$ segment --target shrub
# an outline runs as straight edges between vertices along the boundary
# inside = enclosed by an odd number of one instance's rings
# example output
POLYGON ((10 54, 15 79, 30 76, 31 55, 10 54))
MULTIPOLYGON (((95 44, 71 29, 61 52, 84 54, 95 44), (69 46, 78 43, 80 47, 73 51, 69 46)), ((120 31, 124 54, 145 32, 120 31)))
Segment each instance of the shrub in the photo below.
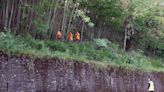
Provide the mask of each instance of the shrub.
POLYGON ((94 41, 96 45, 96 46, 100 48, 100 47, 107 48, 108 48, 108 42, 110 42, 106 39, 94 39, 94 41))
POLYGON ((60 42, 60 43, 56 41, 54 41, 53 45, 54 43, 54 50, 56 51, 65 52, 67 48, 65 43, 64 42, 60 42))
POLYGON ((75 59, 91 60, 97 62, 107 61, 107 64, 113 64, 122 67, 132 67, 136 69, 145 69, 150 70, 157 69, 163 69, 164 66, 162 62, 159 62, 163 60, 163 59, 160 60, 152 58, 146 57, 141 53, 140 52, 136 52, 126 53, 119 49, 117 45, 109 42, 109 41, 106 40, 104 41, 100 39, 99 38, 100 44, 99 42, 95 43, 95 41, 91 42, 73 43, 68 43, 62 42, 58 43, 57 41, 47 41, 35 40, 30 37, 25 38, 21 37, 15 37, 9 33, 0 33, 0 49, 8 53, 13 53, 15 54, 20 53, 24 53, 34 55, 40 57, 48 56, 53 57, 53 56, 75 59), (105 42, 105 45, 101 45, 101 40, 104 44, 105 42), (94 45, 97 44, 96 46, 94 45))

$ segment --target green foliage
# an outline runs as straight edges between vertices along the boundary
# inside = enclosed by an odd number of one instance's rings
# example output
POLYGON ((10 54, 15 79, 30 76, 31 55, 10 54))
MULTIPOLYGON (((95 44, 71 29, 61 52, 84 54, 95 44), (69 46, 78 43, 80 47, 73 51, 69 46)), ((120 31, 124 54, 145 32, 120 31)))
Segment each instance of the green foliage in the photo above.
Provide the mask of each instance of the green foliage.
POLYGON ((125 67, 135 69, 151 70, 156 71, 163 71, 162 69, 164 68, 164 64, 161 61, 164 59, 158 60, 160 59, 155 59, 146 57, 142 54, 139 52, 126 53, 119 49, 117 45, 112 43, 109 41, 105 39, 95 39, 95 41, 91 42, 74 43, 72 42, 60 42, 60 43, 56 41, 47 41, 35 40, 33 39, 29 36, 24 38, 22 37, 15 37, 9 33, 0 33, 0 50, 1 50, 10 54, 23 54, 21 53, 27 54, 32 56, 41 57, 39 58, 47 56, 48 57, 57 57, 69 59, 75 59, 85 61, 95 61, 95 63, 101 62, 107 65, 109 64, 121 67, 125 67))
POLYGON ((85 15, 87 14, 85 13, 86 9, 85 11, 81 10, 77 10, 76 12, 76 16, 79 17, 81 17, 84 22, 88 24, 89 27, 94 27, 94 23, 92 23, 90 17, 85 15))
POLYGON ((109 46, 107 44, 110 42, 106 39, 96 39, 94 40, 97 46, 99 47, 103 47, 107 48, 109 46))
POLYGON ((81 0, 80 3, 81 7, 87 8, 89 11, 87 14, 89 15, 93 15, 95 16, 91 16, 93 21, 99 24, 99 23, 110 24, 117 27, 120 27, 122 22, 121 22, 123 19, 121 10, 118 6, 118 1, 116 0, 81 0), (93 18, 97 17, 95 18, 100 20, 98 22, 94 21, 95 19, 93 18))
POLYGON ((33 24, 37 27, 36 28, 37 33, 46 33, 49 29, 49 24, 48 24, 42 20, 38 19, 39 20, 33 20, 33 24))
POLYGON ((124 27, 124 22, 127 16, 132 16, 134 20, 134 27, 144 35, 148 33, 149 32, 144 32, 142 31, 147 31, 147 29, 159 28, 158 29, 160 33, 164 28, 160 28, 159 26, 163 26, 164 22, 163 24, 160 23, 162 19, 163 18, 164 10, 162 5, 163 1, 157 0, 81 0, 80 2, 80 6, 84 8, 88 7, 86 8, 90 11, 86 14, 91 16, 91 20, 94 20, 94 23, 97 24, 109 24, 116 28, 120 28, 121 29, 123 25, 124 27), (159 17, 163 17, 161 18, 159 20, 159 17), (97 20, 99 21, 96 21, 97 20))

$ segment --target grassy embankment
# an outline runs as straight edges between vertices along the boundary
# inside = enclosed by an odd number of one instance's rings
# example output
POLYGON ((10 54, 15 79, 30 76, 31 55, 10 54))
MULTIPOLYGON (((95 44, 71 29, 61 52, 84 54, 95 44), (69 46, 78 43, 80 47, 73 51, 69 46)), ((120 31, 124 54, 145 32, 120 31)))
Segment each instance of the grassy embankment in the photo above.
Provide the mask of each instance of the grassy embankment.
POLYGON ((96 39, 93 41, 87 42, 75 43, 61 42, 59 43, 55 41, 51 41, 35 40, 30 37, 15 37, 9 33, 1 33, 0 36, 0 50, 8 54, 25 54, 29 55, 34 58, 51 58, 56 57, 64 59, 74 59, 79 61, 83 61, 89 63, 94 63, 98 66, 105 67, 108 65, 118 67, 122 67, 127 69, 134 70, 138 69, 144 71, 164 71, 164 64, 161 59, 156 59, 152 57, 147 57, 142 54, 142 51, 134 51, 129 53, 125 53, 122 49, 120 49, 118 45, 114 44, 109 41, 105 39, 96 39))

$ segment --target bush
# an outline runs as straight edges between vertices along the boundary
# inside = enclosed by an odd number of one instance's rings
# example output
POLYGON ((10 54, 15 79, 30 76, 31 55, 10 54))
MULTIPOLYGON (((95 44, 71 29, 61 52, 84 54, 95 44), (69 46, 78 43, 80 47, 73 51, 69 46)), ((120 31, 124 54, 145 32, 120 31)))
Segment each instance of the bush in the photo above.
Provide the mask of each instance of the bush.
POLYGON ((108 43, 110 42, 106 39, 94 39, 94 41, 97 47, 99 48, 103 47, 104 48, 108 48, 108 43))
POLYGON ((94 44, 90 42, 87 42, 79 44, 79 49, 80 53, 78 54, 88 56, 89 55, 93 52, 95 48, 94 48, 92 44, 94 44))
POLYGON ((77 55, 79 50, 78 49, 78 45, 74 43, 68 43, 68 48, 66 49, 68 49, 70 54, 74 54, 77 55))
POLYGON ((0 33, 0 49, 8 53, 15 53, 13 54, 22 53, 31 54, 32 56, 34 55, 38 57, 50 56, 51 57, 58 56, 56 57, 69 58, 78 59, 91 60, 97 62, 107 62, 107 64, 112 64, 123 67, 132 67, 136 69, 156 69, 161 68, 161 70, 164 66, 162 62, 159 62, 163 60, 164 59, 158 60, 151 58, 146 57, 142 54, 140 52, 136 52, 126 53, 119 49, 117 45, 109 42, 110 41, 104 40, 106 41, 99 39, 97 43, 94 42, 96 41, 91 42, 73 43, 68 43, 62 42, 58 43, 57 41, 45 41, 35 40, 29 37, 25 38, 21 37, 15 37, 9 33, 0 33), (106 43, 102 45, 101 46, 101 42, 106 43), (96 46, 94 45, 97 44, 96 46))
POLYGON ((65 43, 61 42, 60 43, 56 41, 54 43, 54 50, 56 51, 65 52, 67 48, 65 43))

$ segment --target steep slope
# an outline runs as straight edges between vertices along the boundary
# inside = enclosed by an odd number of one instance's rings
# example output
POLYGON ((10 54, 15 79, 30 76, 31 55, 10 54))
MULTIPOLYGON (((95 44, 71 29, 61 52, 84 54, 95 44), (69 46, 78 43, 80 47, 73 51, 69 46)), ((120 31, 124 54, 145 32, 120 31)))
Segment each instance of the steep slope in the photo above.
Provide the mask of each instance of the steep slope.
POLYGON ((105 69, 96 69, 94 65, 93 64, 89 64, 82 62, 67 60, 62 60, 57 58, 51 59, 32 59, 29 57, 24 55, 20 56, 9 56, 3 53, 0 53, 0 75, 1 73, 0 82, 0 92, 146 92, 148 84, 147 78, 152 78, 155 83, 155 90, 158 92, 163 92, 164 88, 163 89, 164 83, 164 73, 152 73, 154 72, 149 73, 137 71, 130 71, 125 69, 119 68, 115 68, 109 67, 105 69))

